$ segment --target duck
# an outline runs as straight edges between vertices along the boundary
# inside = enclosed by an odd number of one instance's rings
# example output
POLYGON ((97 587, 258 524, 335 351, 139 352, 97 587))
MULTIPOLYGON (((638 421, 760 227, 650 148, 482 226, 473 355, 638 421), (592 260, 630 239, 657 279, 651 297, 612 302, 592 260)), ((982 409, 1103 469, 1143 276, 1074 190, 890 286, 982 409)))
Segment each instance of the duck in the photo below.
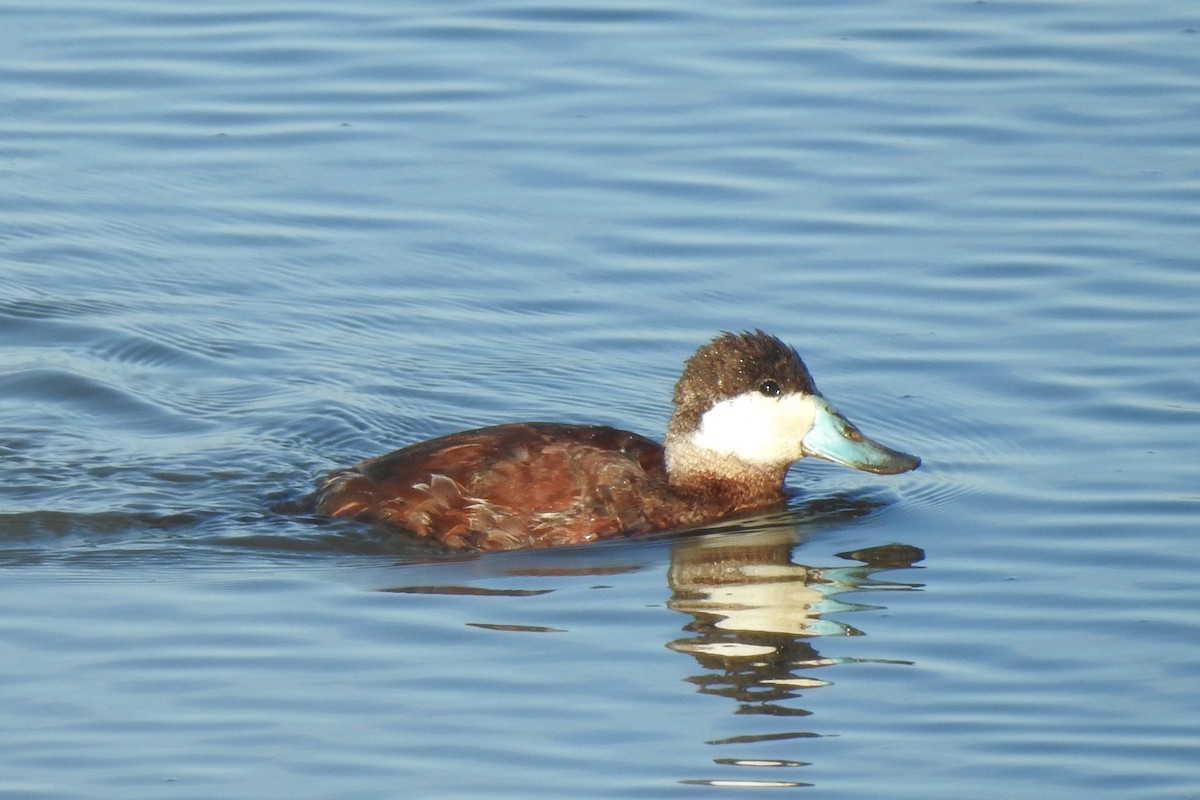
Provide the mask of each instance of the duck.
POLYGON ((318 516, 357 518, 431 540, 452 549, 488 551, 581 544, 607 538, 688 529, 775 506, 786 500, 784 477, 792 464, 810 456, 883 476, 916 470, 921 459, 870 440, 822 395, 797 351, 773 335, 758 330, 718 335, 689 357, 673 390, 673 407, 662 443, 642 435, 608 426, 549 422, 514 422, 458 432, 406 446, 325 476, 311 499, 318 516))

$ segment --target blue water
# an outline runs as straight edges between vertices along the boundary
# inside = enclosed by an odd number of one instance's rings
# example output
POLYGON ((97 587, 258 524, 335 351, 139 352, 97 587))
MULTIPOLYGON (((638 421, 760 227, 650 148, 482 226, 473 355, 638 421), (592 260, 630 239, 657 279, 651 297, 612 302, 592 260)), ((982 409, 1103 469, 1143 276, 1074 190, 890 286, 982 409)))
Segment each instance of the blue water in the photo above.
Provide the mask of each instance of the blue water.
POLYGON ((949 2, 538 4, 499 0, 445 3, 22 2, 8 3, 0 30, 0 774, 2 798, 726 797, 799 792, 819 798, 1200 798, 1200 387, 1200 12, 1194 4, 949 2), (700 532, 545 551, 448 558, 353 522, 326 524, 276 511, 329 470, 428 436, 500 421, 542 419, 606 423, 660 436, 681 361, 716 332, 757 326, 796 344, 826 395, 875 439, 924 457, 917 473, 884 478, 813 463, 794 468, 790 511, 700 532))

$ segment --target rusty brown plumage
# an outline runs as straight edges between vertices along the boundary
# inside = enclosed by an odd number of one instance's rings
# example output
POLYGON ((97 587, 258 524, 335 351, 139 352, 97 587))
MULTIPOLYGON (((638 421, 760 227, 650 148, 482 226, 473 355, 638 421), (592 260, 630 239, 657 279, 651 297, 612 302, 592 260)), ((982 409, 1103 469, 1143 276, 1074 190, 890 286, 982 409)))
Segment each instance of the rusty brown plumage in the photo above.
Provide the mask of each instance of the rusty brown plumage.
POLYGON ((602 426, 583 426, 549 423, 514 423, 447 435, 410 446, 330 475, 317 492, 317 511, 332 516, 356 516, 387 523, 422 536, 438 539, 450 547, 489 550, 580 543, 623 533, 638 533, 706 521, 729 513, 736 499, 701 500, 697 492, 670 488, 661 445, 637 434, 602 426))

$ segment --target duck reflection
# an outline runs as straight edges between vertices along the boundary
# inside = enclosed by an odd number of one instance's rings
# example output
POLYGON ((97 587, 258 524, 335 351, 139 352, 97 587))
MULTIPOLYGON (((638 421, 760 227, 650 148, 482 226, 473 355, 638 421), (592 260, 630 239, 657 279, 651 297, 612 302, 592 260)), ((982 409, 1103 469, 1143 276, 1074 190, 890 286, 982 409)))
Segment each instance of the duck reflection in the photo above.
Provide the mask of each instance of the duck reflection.
POLYGON ((862 609, 867 607, 838 600, 835 595, 875 588, 910 589, 918 585, 882 581, 872 576, 879 571, 911 566, 923 558, 921 549, 905 545, 886 545, 838 555, 854 565, 819 568, 796 563, 791 558, 798 534, 792 527, 779 526, 741 534, 717 534, 678 541, 672 548, 668 578, 671 594, 668 607, 693 617, 683 630, 691 635, 667 643, 669 648, 692 656, 705 671, 688 679, 704 693, 728 697, 739 702, 738 713, 801 716, 809 712, 777 703, 825 682, 797 672, 836 663, 821 656, 813 643, 820 636, 862 635, 855 627, 827 617, 830 612, 862 609))
MULTIPOLYGON (((703 671, 688 678, 701 693, 731 698, 738 704, 736 713, 795 718, 810 716, 811 712, 791 702, 805 690, 826 684, 804 672, 848 660, 823 657, 815 646, 820 637, 863 635, 860 630, 826 615, 871 607, 837 599, 837 595, 871 589, 916 589, 920 586, 875 578, 880 571, 910 567, 924 558, 923 551, 913 546, 892 544, 837 554, 849 564, 826 567, 807 566, 793 561, 793 549, 803 536, 804 514, 790 517, 745 533, 720 533, 679 540, 672 545, 668 577, 671 594, 668 607, 692 617, 682 630, 689 635, 668 642, 668 648, 693 657, 703 671)), ((770 758, 761 752, 747 758, 714 758, 715 765, 740 768, 726 777, 683 779, 682 784, 739 787, 797 787, 813 785, 792 779, 761 778, 757 769, 747 774, 743 768, 800 768, 809 763, 788 758, 770 758)), ((741 745, 818 737, 819 733, 790 726, 786 729, 738 735, 707 741, 712 745, 741 745)))
MULTIPOLYGON (((382 590, 395 593, 491 598, 534 598, 579 583, 579 579, 657 571, 667 561, 668 608, 687 616, 681 636, 666 641, 667 648, 693 658, 699 669, 685 669, 686 678, 700 693, 734 700, 737 714, 760 715, 766 731, 745 731, 705 742, 712 745, 733 745, 710 763, 722 777, 679 779, 682 784, 739 787, 794 787, 810 785, 793 779, 791 769, 807 767, 784 742, 822 735, 794 721, 811 715, 795 701, 805 691, 827 683, 812 674, 818 668, 857 659, 823 657, 817 648, 821 637, 863 635, 841 619, 843 613, 873 607, 850 602, 845 597, 868 590, 913 590, 921 585, 880 578, 880 572, 911 567, 925 557, 919 548, 894 543, 838 554, 832 566, 809 566, 793 560, 797 545, 821 529, 875 512, 882 504, 862 496, 827 498, 781 508, 777 512, 684 534, 640 537, 581 547, 491 554, 487 557, 419 560, 410 556, 403 561, 406 582, 382 590), (513 580, 537 579, 541 586, 511 585, 513 580), (729 752, 753 744, 753 752, 742 755, 729 752), (480 586, 482 582, 510 584, 480 586)), ((505 619, 465 620, 468 627, 509 634, 565 634, 570 626, 543 624, 546 605, 537 610, 488 604, 466 606, 473 612, 513 614, 505 619)), ((592 589, 611 588, 612 582, 593 583, 592 589)))

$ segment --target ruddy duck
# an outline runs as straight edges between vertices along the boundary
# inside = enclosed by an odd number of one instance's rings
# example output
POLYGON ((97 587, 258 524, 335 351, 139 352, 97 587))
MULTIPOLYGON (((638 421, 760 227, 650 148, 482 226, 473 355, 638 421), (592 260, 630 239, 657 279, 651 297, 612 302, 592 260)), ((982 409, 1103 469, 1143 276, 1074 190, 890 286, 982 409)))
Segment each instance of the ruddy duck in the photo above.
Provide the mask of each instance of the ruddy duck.
POLYGON ((663 445, 640 435, 608 427, 539 422, 514 423, 461 432, 418 443, 329 475, 315 494, 316 511, 325 515, 358 517, 384 523, 460 549, 495 550, 580 543, 620 534, 634 534, 700 525, 782 501, 784 476, 791 464, 809 455, 873 473, 897 474, 918 468, 921 459, 872 442, 822 397, 797 352, 773 336, 760 332, 720 335, 689 358, 674 390, 674 406, 663 445))

